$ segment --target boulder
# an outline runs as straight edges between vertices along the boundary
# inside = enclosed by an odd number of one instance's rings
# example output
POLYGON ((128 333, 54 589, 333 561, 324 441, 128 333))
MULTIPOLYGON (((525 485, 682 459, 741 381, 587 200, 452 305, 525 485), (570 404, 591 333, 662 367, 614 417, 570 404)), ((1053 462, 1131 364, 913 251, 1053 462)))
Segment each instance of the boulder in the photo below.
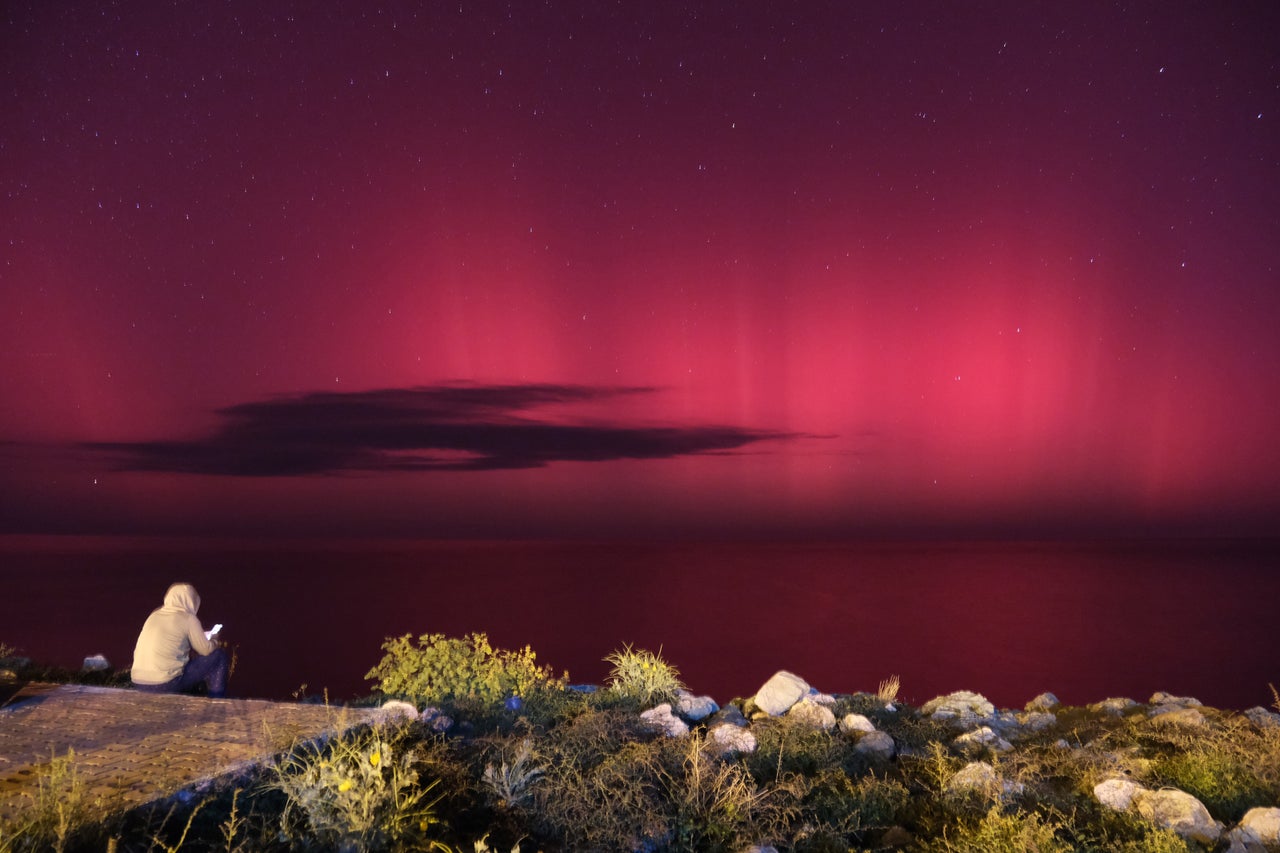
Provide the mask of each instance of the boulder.
POLYGON ((105 671, 110 669, 111 665, 108 659, 102 653, 84 657, 82 669, 86 672, 105 671))
POLYGON ((1110 779, 1102 782, 1094 787, 1093 792, 1096 799, 1103 805, 1117 812, 1127 811, 1132 805, 1135 795, 1147 789, 1128 779, 1110 779))
POLYGON ((1258 807, 1249 810, 1240 821, 1238 829, 1250 834, 1261 844, 1275 846, 1280 846, 1280 808, 1273 808, 1258 807))
POLYGON ((1152 710, 1151 724, 1157 726, 1177 726, 1187 728, 1204 728, 1209 725, 1205 717, 1196 707, 1163 706, 1165 710, 1152 710))
POLYGON ((1052 693, 1046 692, 1035 697, 1027 703, 1024 710, 1028 712, 1047 712, 1052 710, 1060 705, 1058 698, 1052 693))
POLYGON ((723 757, 731 754, 755 752, 757 746, 757 740, 751 730, 729 723, 720 723, 712 728, 708 735, 708 743, 716 754, 723 757))
POLYGON ((921 707, 920 713, 936 720, 953 720, 964 725, 970 725, 995 715, 995 708, 984 696, 968 691, 958 691, 930 700, 921 707))
POLYGON ((754 701, 757 708, 771 716, 779 716, 787 711, 810 692, 810 685, 799 677, 787 671, 778 671, 755 694, 754 701))
POLYGON ((688 725, 673 714, 671 704, 663 703, 640 714, 640 719, 650 726, 661 731, 668 737, 678 737, 688 734, 689 730, 688 725))
POLYGON ((1237 827, 1228 833, 1229 846, 1225 849, 1225 853, 1269 853, 1266 847, 1247 831, 1237 827))
POLYGON ((992 796, 998 794, 1000 787, 1000 781, 998 773, 991 764, 984 762, 971 762, 955 773, 947 783, 946 788, 947 792, 954 794, 976 792, 992 796))
POLYGON ((679 689, 677 693, 677 703, 676 712, 684 719, 695 721, 699 721, 719 711, 719 705, 709 696, 696 696, 684 689, 679 689))
POLYGON ((1251 721, 1254 725, 1261 729, 1268 728, 1272 726, 1280 726, 1280 713, 1274 713, 1260 706, 1256 706, 1243 712, 1245 717, 1251 721))
POLYGON ((991 727, 983 726, 954 739, 953 744, 963 754, 975 756, 988 749, 998 752, 1004 752, 1012 749, 1012 744, 1000 736, 991 727))
POLYGON ((1089 710, 1114 716, 1121 716, 1131 708, 1136 707, 1137 703, 1131 699, 1127 698, 1109 698, 1100 702, 1092 704, 1088 706, 1089 710))
POLYGON ((1192 795, 1176 789, 1168 788, 1159 790, 1138 792, 1133 800, 1139 814, 1145 819, 1158 827, 1172 830, 1184 839, 1207 845, 1214 845, 1222 834, 1223 826, 1214 820, 1204 805, 1192 795))
POLYGON ((1057 719, 1054 714, 1046 712, 1030 712, 1019 715, 1018 720, 1020 726, 1030 731, 1036 732, 1041 731, 1056 724, 1057 719))
POLYGON ((439 733, 443 733, 450 729, 454 723, 453 719, 439 709, 432 707, 427 707, 420 713, 419 718, 421 722, 433 731, 439 733))
POLYGON ((806 697, 792 706, 786 713, 787 718, 827 731, 835 727, 836 723, 834 714, 827 706, 819 704, 806 697))
POLYGON ((1182 707, 1202 707, 1202 703, 1197 699, 1190 697, 1178 697, 1162 691, 1152 695, 1148 702, 1151 705, 1174 705, 1182 707))
POLYGON ((398 700, 390 700, 383 703, 378 709, 378 720, 383 723, 388 723, 403 720, 418 720, 419 714, 417 707, 410 703, 398 700))
POLYGON ((839 725, 840 731, 845 733, 856 732, 869 733, 877 731, 874 725, 866 716, 850 713, 840 720, 839 725))
POLYGON ((887 732, 873 731, 862 735, 854 746, 855 752, 879 760, 888 761, 892 759, 896 752, 896 745, 893 739, 887 732))
POLYGON ((712 723, 726 723, 741 727, 747 726, 748 722, 741 709, 736 705, 732 704, 728 704, 713 715, 710 721, 712 723))

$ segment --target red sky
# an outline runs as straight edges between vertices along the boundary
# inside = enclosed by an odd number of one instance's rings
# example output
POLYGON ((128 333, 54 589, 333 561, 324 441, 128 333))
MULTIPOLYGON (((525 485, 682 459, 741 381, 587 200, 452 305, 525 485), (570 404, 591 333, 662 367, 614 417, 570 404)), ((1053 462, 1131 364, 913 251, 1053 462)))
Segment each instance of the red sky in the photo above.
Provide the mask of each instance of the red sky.
POLYGON ((1272 3, 817 3, 789 4, 535 3, 57 4, 9 3, 0 54, 0 531, 15 532, 478 536, 1212 533, 1273 534, 1280 504, 1280 136, 1280 14, 1272 3))

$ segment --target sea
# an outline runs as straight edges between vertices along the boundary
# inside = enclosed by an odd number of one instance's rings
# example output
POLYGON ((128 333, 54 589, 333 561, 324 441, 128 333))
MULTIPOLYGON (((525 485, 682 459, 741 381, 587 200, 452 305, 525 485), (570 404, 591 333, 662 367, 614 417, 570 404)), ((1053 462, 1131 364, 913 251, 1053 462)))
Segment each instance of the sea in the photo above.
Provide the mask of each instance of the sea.
POLYGON ((848 542, 310 541, 0 536, 0 641, 39 661, 78 668, 86 656, 104 655, 115 668, 128 668, 139 627, 173 581, 191 581, 203 596, 200 616, 207 627, 220 621, 237 660, 230 695, 259 698, 324 697, 338 702, 368 695, 375 686, 365 675, 382 658, 385 639, 402 635, 486 633, 495 648, 533 649, 538 659, 577 684, 604 684, 610 671, 605 657, 626 645, 661 653, 692 691, 724 702, 751 694, 778 669, 793 672, 824 693, 873 692, 892 675, 900 679, 900 698, 915 704, 958 689, 979 692, 1000 707, 1017 708, 1046 690, 1070 705, 1123 696, 1143 702, 1159 690, 1231 710, 1273 704, 1271 684, 1280 685, 1280 540, 1229 540, 1065 542, 848 542))

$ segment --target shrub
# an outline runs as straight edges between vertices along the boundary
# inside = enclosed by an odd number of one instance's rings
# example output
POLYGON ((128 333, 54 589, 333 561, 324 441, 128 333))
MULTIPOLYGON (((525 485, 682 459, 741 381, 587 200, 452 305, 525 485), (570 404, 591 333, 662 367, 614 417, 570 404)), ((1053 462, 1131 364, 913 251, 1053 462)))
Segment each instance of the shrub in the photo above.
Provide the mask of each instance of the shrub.
POLYGON ((992 807, 976 826, 961 826, 954 832, 945 834, 926 849, 948 853, 1026 853, 1031 850, 1037 853, 1071 853, 1072 845, 1057 835, 1061 825, 1051 820, 1047 821, 1035 813, 1017 812, 1010 814, 1003 813, 999 807, 992 807))
POLYGON ((448 851, 448 847, 426 834, 437 821, 433 810, 438 799, 426 799, 435 784, 419 785, 415 749, 407 744, 403 729, 374 728, 348 733, 329 742, 328 746, 302 745, 281 761, 270 784, 285 794, 288 800, 282 819, 282 827, 293 827, 326 847, 363 851, 388 848, 394 843, 413 842, 414 849, 448 851), (294 827, 300 817, 302 826, 294 827))
POLYGON ((677 691, 685 688, 676 668, 661 658, 661 649, 658 654, 643 650, 636 650, 629 644, 603 659, 614 666, 607 679, 608 688, 616 694, 643 704, 651 704, 675 700, 677 691))
POLYGON ((441 634, 424 634, 414 643, 409 635, 386 640, 382 647, 386 653, 378 665, 365 675, 366 679, 377 680, 377 689, 385 694, 430 704, 455 699, 473 699, 485 702, 496 702, 511 696, 523 696, 545 689, 563 690, 569 677, 555 678, 550 667, 540 667, 536 662, 536 655, 528 646, 519 651, 494 650, 484 633, 472 633, 463 638, 448 638, 441 634))

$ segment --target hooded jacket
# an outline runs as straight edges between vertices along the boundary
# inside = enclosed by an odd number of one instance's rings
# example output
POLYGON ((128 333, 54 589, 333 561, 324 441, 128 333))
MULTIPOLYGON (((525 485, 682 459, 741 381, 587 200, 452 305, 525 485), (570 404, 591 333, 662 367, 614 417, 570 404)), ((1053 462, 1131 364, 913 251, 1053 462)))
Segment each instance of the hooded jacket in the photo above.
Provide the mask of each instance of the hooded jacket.
POLYGON ((196 614, 200 605, 200 597, 192 585, 184 583, 172 584, 166 593, 163 606, 153 611, 146 620, 136 643, 131 673, 132 682, 143 684, 165 684, 181 675, 193 649, 200 655, 210 654, 218 645, 206 637, 203 628, 196 614))

